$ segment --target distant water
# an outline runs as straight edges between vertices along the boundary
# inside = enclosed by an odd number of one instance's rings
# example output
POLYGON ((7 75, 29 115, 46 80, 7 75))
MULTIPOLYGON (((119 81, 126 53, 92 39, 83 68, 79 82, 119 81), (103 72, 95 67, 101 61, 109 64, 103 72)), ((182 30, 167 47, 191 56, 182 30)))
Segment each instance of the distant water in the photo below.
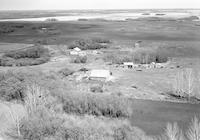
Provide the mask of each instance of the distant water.
POLYGON ((67 16, 57 16, 47 17, 31 18, 27 18, 9 19, 1 19, 0 21, 44 21, 47 19, 54 18, 60 21, 75 21, 79 19, 97 19, 114 20, 119 20, 134 19, 148 17, 155 17, 172 18, 181 18, 190 16, 194 15, 194 14, 187 12, 168 12, 158 13, 160 12, 154 13, 150 13, 128 12, 120 12, 118 13, 82 13, 84 14, 78 13, 74 13, 67 16))

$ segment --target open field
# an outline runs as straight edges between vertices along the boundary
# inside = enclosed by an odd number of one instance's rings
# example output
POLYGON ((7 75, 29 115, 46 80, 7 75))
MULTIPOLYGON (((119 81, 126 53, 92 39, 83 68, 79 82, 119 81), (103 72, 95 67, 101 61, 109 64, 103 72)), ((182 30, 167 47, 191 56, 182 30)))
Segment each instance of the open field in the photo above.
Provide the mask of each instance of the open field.
MULTIPOLYGON (((0 98, 2 105, 7 104, 15 104, 22 108, 27 113, 21 113, 24 117, 19 124, 14 127, 16 129, 7 131, 12 138, 25 139, 56 139, 60 138, 77 140, 81 139, 101 140, 105 139, 116 140, 128 140, 137 139, 146 140, 165 133, 165 127, 167 123, 177 122, 185 134, 188 129, 188 125, 190 121, 194 116, 199 114, 199 106, 200 96, 199 92, 200 78, 199 67, 200 69, 200 21, 186 20, 166 20, 145 19, 118 21, 96 20, 76 21, 40 22, 0 22, 0 52, 2 56, 0 70, 0 98), (112 72, 110 81, 93 80, 84 76, 89 72, 96 69, 105 70, 112 72), (150 53, 153 60, 157 61, 167 58, 167 62, 158 64, 163 67, 149 68, 143 66, 147 63, 142 61, 150 58, 150 53), (122 63, 132 59, 140 59, 141 67, 133 68, 125 68, 122 63), (47 55, 48 52, 48 59, 44 62, 37 65, 30 63, 25 63, 28 65, 16 65, 15 61, 31 62, 34 60, 47 55), (82 48, 82 52, 81 56, 73 55, 73 48, 77 49, 76 47, 82 48), (30 47, 39 46, 41 50, 48 50, 40 54, 35 50, 31 50, 30 47), (1 64, 3 59, 6 63, 10 62, 12 57, 12 64, 6 67, 1 64), (141 41, 139 48, 135 48, 135 43, 141 41), (111 62, 111 57, 120 63, 111 62), (191 82, 192 88, 187 82, 191 82), (136 58, 136 54, 140 55, 136 58)), ((0 112, 4 112, 9 111, 6 107, 1 107, 0 112)), ((5 136, 4 129, 0 135, 5 136)))

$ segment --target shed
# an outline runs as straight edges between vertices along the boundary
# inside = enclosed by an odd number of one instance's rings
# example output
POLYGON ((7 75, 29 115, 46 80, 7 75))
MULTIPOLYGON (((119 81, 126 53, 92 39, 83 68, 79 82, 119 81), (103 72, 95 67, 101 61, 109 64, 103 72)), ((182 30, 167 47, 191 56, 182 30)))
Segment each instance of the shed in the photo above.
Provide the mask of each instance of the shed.
POLYGON ((74 51, 70 51, 70 55, 78 55, 79 53, 79 52, 72 50, 74 51))
POLYGON ((72 50, 79 52, 81 51, 81 49, 77 47, 76 47, 72 50))
POLYGON ((86 56, 87 55, 86 52, 82 51, 78 52, 78 55, 81 56, 86 56))
POLYGON ((136 48, 140 48, 141 46, 142 41, 139 41, 135 42, 134 48, 135 47, 136 48))
POLYGON ((100 80, 108 80, 111 76, 112 74, 113 73, 108 70, 91 70, 89 75, 89 79, 100 80))
POLYGON ((77 47, 75 47, 71 52, 70 50, 70 54, 73 55, 78 55, 82 53, 81 49, 77 47))
POLYGON ((134 64, 133 62, 124 62, 123 65, 128 68, 133 68, 134 64))

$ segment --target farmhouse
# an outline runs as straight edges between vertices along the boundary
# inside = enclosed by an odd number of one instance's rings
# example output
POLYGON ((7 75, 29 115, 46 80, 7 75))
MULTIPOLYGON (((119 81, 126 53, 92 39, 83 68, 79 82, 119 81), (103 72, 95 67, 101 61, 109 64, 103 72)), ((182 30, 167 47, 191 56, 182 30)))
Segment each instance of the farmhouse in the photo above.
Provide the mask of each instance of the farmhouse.
POLYGON ((107 80, 105 81, 109 80, 112 74, 113 73, 108 70, 91 70, 89 75, 89 79, 92 80, 107 80))

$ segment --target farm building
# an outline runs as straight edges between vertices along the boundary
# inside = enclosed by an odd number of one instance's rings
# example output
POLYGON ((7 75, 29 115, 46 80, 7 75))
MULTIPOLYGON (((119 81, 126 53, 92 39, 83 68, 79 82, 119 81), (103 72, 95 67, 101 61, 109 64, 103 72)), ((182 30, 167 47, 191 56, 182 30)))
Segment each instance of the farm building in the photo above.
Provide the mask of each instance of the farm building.
POLYGON ((135 67, 134 66, 134 63, 132 62, 125 62, 123 63, 124 67, 131 68, 135 67))
POLYGON ((105 81, 109 80, 112 75, 112 74, 113 73, 108 70, 91 70, 89 75, 89 79, 92 80, 107 80, 105 81))
POLYGON ((152 68, 156 68, 156 63, 155 62, 151 62, 150 66, 148 67, 152 68))
POLYGON ((81 49, 77 47, 75 48, 71 51, 70 50, 70 55, 79 55, 81 51, 81 49))
POLYGON ((87 55, 86 52, 82 51, 81 51, 77 54, 80 56, 86 56, 87 55))
POLYGON ((137 41, 136 43, 135 41, 134 47, 136 48, 140 48, 141 46, 142 41, 137 41))
POLYGON ((72 50, 79 52, 81 51, 81 49, 77 47, 72 50))

